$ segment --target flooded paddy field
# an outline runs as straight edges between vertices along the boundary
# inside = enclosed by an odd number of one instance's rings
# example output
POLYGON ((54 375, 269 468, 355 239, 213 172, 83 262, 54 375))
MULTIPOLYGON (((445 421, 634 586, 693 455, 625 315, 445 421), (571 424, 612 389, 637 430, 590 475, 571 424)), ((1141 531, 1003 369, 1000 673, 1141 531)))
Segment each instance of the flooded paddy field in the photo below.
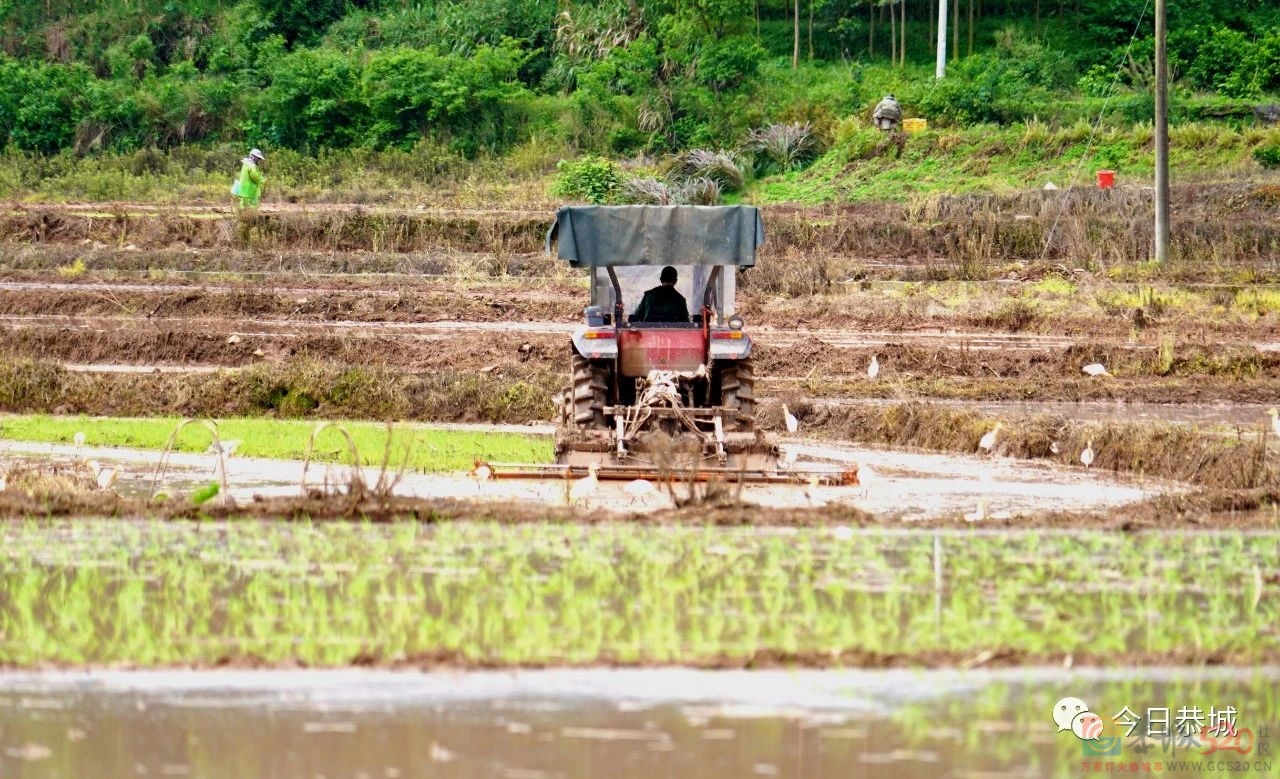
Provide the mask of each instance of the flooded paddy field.
POLYGON ((1260 663, 1280 660, 1280 533, 934 532, 816 528, 727 528, 635 525, 507 525, 497 522, 421 524, 75 521, 10 522, 0 541, 0 663, 13 667, 283 665, 500 666, 681 664, 708 667, 941 665, 962 667, 1026 663, 1260 663))
MULTIPOLYGON (((1056 511, 1101 511, 1181 489, 1175 484, 1008 458, 993 459, 864 448, 851 445, 783 443, 784 455, 800 473, 828 471, 833 479, 849 468, 857 467, 861 484, 855 487, 828 485, 809 486, 800 475, 789 483, 727 485, 742 504, 767 508, 814 508, 844 504, 892 521, 912 522, 969 515, 972 522, 1056 511)), ((219 465, 214 454, 176 453, 167 457, 163 477, 158 480, 160 452, 120 447, 77 448, 73 445, 0 440, 0 458, 12 466, 75 471, 86 458, 117 473, 112 490, 122 496, 144 501, 158 490, 168 495, 186 495, 213 479, 219 465)), ((502 507, 569 506, 569 481, 562 478, 477 480, 458 468, 471 460, 442 451, 435 457, 444 467, 425 474, 418 467, 397 476, 391 494, 412 498, 469 500, 500 514, 502 507)), ((278 498, 304 495, 308 489, 328 489, 337 495, 357 472, 366 484, 376 484, 382 474, 377 467, 353 468, 332 463, 236 456, 227 459, 224 468, 229 495, 241 505, 262 497, 278 498)), ((642 496, 628 494, 626 481, 603 481, 589 496, 572 502, 575 508, 621 516, 669 510, 690 491, 678 481, 669 489, 654 488, 642 496)), ((523 462, 550 462, 550 439, 511 432, 515 446, 484 442, 494 432, 488 425, 462 428, 478 435, 473 444, 476 454, 503 449, 521 452, 523 462)))
POLYGON ((1085 763, 1137 765, 1148 776, 1203 777, 1206 763, 1231 763, 1231 776, 1274 777, 1280 714, 1276 672, 1225 669, 1026 669, 991 671, 811 671, 569 670, 445 673, 358 671, 0 673, 0 768, 5 776, 111 778, 126 776, 273 776, 281 779, 439 777, 534 779, 594 777, 862 777, 920 779, 1064 778, 1085 775, 1085 763), (1058 700, 1079 697, 1096 712, 1232 708, 1240 739, 1121 738, 1101 749, 1060 731, 1051 715, 1058 700))
MULTIPOLYGON (((638 500, 611 483, 569 506, 567 479, 482 481, 467 474, 475 458, 550 461, 551 396, 566 381, 567 335, 582 317, 584 280, 538 252, 551 211, 363 211, 377 235, 352 235, 346 208, 287 207, 242 217, 213 209, 15 207, 0 230, 0 412, 52 414, 61 426, 41 435, 13 432, 16 417, 0 417, 0 479, 30 469, 82 476, 88 459, 113 478, 87 484, 87 502, 30 499, 17 479, 0 491, 0 710, 0 777, 239 776, 322 777, 878 777, 992 779, 1089 774, 1084 758, 1172 776, 1200 776, 1204 750, 1124 743, 1119 754, 1093 755, 1049 715, 1062 697, 1080 697, 1108 718, 1125 708, 1232 707, 1255 742, 1218 751, 1248 777, 1280 774, 1262 743, 1264 728, 1280 727, 1280 451, 1267 412, 1280 396, 1280 272, 1269 254, 1239 245, 1215 264, 1180 258, 1163 269, 1103 256, 1007 257, 964 207, 905 233, 913 246, 871 246, 872 211, 775 208, 760 265, 739 277, 739 309, 753 338, 759 425, 781 436, 785 402, 799 425, 781 440, 785 463, 839 473, 857 465, 860 485, 747 485, 711 501, 665 489, 638 500), (355 470, 337 440, 323 440, 310 467, 296 445, 258 452, 236 425, 291 418, 302 441, 320 420, 394 420, 420 442, 391 490, 338 512, 357 480, 374 485, 380 469, 355 470), (184 441, 159 479, 156 464, 169 428, 144 438, 140 422, 76 415, 223 419, 223 438, 245 438, 245 449, 219 464, 206 439, 184 441), (409 423, 486 422, 504 427, 461 427, 461 445, 409 423), (195 495, 222 478, 234 511, 195 502, 195 495), (956 230, 977 238, 967 250, 937 240, 956 230)), ((1044 228, 1012 202, 991 225, 1044 228)), ((357 429, 364 466, 381 461, 382 448, 357 429)))

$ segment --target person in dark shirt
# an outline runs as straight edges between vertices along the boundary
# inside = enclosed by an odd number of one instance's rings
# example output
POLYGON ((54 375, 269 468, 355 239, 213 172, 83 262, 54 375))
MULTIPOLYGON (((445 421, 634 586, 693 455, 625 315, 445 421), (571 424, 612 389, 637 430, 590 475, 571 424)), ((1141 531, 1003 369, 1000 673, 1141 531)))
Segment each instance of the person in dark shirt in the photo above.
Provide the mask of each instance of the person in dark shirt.
POLYGON ((674 288, 678 278, 676 268, 667 265, 661 272, 660 285, 645 292, 642 300, 630 319, 635 322, 663 323, 668 322, 690 322, 686 299, 674 288))

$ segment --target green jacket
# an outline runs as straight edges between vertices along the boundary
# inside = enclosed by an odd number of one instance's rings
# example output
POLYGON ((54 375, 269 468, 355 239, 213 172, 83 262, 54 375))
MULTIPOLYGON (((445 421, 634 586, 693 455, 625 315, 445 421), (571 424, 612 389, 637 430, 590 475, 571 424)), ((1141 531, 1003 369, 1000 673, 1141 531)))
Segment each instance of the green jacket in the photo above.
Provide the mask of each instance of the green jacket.
POLYGON ((245 207, 258 207, 260 200, 262 187, 265 181, 265 177, 255 163, 250 158, 245 158, 242 162, 242 167, 238 177, 240 206, 245 207))

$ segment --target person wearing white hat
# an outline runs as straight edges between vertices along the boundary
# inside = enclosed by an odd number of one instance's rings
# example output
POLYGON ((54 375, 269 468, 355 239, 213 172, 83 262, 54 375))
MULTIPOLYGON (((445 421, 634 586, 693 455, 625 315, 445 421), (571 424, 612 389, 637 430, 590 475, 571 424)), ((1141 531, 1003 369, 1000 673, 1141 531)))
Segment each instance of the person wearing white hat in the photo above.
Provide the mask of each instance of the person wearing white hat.
POLYGON ((242 160, 242 166, 232 191, 239 199, 239 203, 242 208, 256 208, 259 204, 263 187, 265 182, 265 177, 258 166, 265 158, 261 150, 255 148, 250 151, 248 156, 242 160))

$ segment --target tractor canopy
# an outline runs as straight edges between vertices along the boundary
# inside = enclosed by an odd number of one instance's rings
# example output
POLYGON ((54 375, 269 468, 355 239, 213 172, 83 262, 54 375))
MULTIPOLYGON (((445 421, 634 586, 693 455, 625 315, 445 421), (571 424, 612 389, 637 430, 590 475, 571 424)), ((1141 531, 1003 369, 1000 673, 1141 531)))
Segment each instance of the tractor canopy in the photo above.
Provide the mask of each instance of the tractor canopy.
POLYGON ((750 206, 681 206, 569 206, 561 208, 547 236, 547 253, 556 245, 558 258, 568 260, 572 267, 587 268, 590 278, 590 304, 607 310, 614 324, 624 324, 647 290, 659 284, 660 268, 669 265, 680 270, 676 286, 695 321, 703 305, 709 307, 720 325, 733 310, 736 287, 735 268, 754 266, 756 249, 763 241, 763 223, 758 209, 750 206))
POLYGON ((557 256, 578 268, 630 266, 754 266, 756 249, 764 240, 763 222, 758 209, 751 206, 634 205, 630 206, 567 206, 560 208, 546 239, 547 254, 558 240, 557 256))

